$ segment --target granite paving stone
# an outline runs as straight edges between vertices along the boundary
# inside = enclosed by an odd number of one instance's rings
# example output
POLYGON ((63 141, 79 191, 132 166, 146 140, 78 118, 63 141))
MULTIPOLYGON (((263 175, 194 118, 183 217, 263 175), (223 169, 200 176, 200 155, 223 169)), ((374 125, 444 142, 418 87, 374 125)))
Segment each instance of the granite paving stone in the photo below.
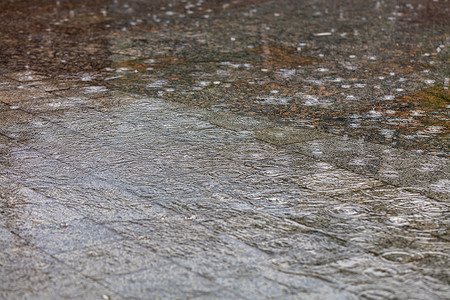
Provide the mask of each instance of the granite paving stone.
POLYGON ((448 159, 439 157, 406 151, 399 149, 394 149, 381 145, 364 142, 352 139, 333 138, 305 142, 290 146, 291 149, 306 155, 323 160, 346 169, 374 177, 384 182, 422 192, 439 199, 446 200, 449 196, 449 192, 446 184, 449 179, 449 175, 450 167, 448 159))
POLYGON ((26 240, 32 245, 44 249, 47 253, 54 254, 77 249, 85 248, 96 244, 115 241, 122 239, 121 236, 101 225, 99 225, 88 219, 77 219, 50 226, 41 225, 36 226, 31 229, 24 229, 17 232, 20 236, 26 240))
POLYGON ((171 263, 170 261, 158 255, 146 248, 138 245, 134 241, 123 240, 119 242, 105 243, 96 246, 83 249, 60 253, 55 255, 56 258, 88 277, 96 280, 100 280, 115 276, 123 275, 138 272, 147 269, 154 269, 171 263))
POLYGON ((153 0, 34 1, 19 0, 0 3, 0 205, 0 299, 450 299, 449 164, 449 0, 345 1, 299 0, 153 0))
POLYGON ((189 271, 175 264, 167 264, 157 265, 150 269, 124 275, 112 276, 101 281, 105 285, 129 299, 141 299, 145 298, 162 299, 169 297, 174 298, 192 298, 209 294, 215 291, 217 287, 212 281, 189 271))

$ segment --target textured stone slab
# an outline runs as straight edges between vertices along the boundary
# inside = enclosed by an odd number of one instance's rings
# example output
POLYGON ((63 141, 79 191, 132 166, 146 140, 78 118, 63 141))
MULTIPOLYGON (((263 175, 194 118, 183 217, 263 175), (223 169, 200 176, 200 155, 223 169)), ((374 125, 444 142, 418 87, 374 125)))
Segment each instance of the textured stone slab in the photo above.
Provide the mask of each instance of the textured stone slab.
POLYGON ((331 171, 292 178, 292 180, 301 186, 307 188, 316 192, 328 195, 334 195, 355 190, 367 189, 385 184, 375 179, 368 178, 352 172, 344 170, 337 170, 335 171, 331 171))
POLYGON ((448 183, 450 179, 450 163, 448 159, 431 155, 420 154, 409 151, 391 148, 386 146, 336 137, 333 139, 327 139, 315 141, 311 141, 290 146, 291 149, 312 157, 332 163, 340 167, 352 170, 359 173, 371 176, 383 181, 391 184, 408 188, 444 200, 449 199, 448 183))
POLYGON ((208 121, 212 123, 220 126, 226 128, 234 130, 244 130, 248 131, 261 129, 268 128, 274 126, 268 121, 260 120, 250 117, 240 116, 230 112, 217 111, 213 113, 207 114, 204 118, 208 121))
POLYGON ((73 99, 82 98, 91 98, 89 99, 101 97, 110 95, 109 94, 109 90, 107 87, 103 86, 98 86, 92 85, 90 86, 84 86, 71 88, 62 90, 54 91, 54 94, 64 98, 75 98, 73 99))
POLYGON ((69 181, 41 192, 57 201, 75 210, 79 213, 94 220, 99 223, 112 222, 131 222, 150 218, 168 213, 164 209, 157 204, 152 198, 140 198, 128 190, 133 190, 131 186, 117 185, 112 184, 94 176, 87 176, 69 181))
POLYGON ((205 120, 222 127, 237 131, 248 131, 253 136, 261 140, 277 145, 282 145, 317 139, 318 139, 333 135, 326 134, 317 130, 306 128, 294 128, 275 123, 246 116, 242 116, 229 112, 209 112, 204 116, 205 120))
POLYGON ((59 299, 63 298, 72 299, 100 299, 107 296, 113 299, 122 299, 120 296, 68 267, 47 254, 36 248, 28 246, 22 246, 2 250, 0 254, 0 274, 2 281, 0 284, 0 295, 6 299, 59 299))
POLYGON ((259 139, 276 145, 284 145, 302 142, 306 141, 319 139, 332 137, 333 135, 322 132, 317 130, 306 128, 296 128, 280 126, 275 127, 261 130, 256 130, 254 136, 259 139))
POLYGON ((121 240, 121 236, 101 225, 95 223, 88 219, 79 219, 66 222, 61 224, 50 226, 35 226, 31 229, 19 231, 18 234, 32 245, 41 249, 51 254, 55 254, 67 251, 86 248, 98 244, 111 242, 121 240))
POLYGON ((53 94, 46 92, 39 89, 31 88, 25 89, 2 90, 0 90, 0 101, 12 105, 20 105, 20 102, 40 99, 51 98, 53 94))
POLYGON ((202 277, 175 264, 165 264, 141 271, 124 275, 110 277, 99 281, 104 285, 122 295, 128 299, 158 299, 181 298, 194 298, 198 296, 209 295, 218 288, 212 281, 204 277, 202 277))
POLYGON ((26 242, 17 235, 12 233, 8 228, 1 226, 0 227, 0 246, 3 250, 10 247, 15 247, 22 246, 26 244, 26 242))
POLYGON ((37 226, 58 226, 77 219, 81 219, 82 215, 78 214, 77 212, 57 203, 53 200, 45 197, 28 188, 23 187, 13 184, 8 187, 0 187, 3 196, 0 205, 0 209, 2 216, 0 223, 9 229, 17 233, 32 229, 37 226))
POLYGON ((85 275, 96 280, 103 279, 108 277, 128 274, 137 272, 146 269, 151 269, 160 267, 166 265, 171 264, 171 262, 157 255, 147 248, 138 245, 131 241, 122 240, 117 242, 100 244, 93 247, 57 254, 55 256, 58 260, 63 261, 68 265, 85 275))
POLYGON ((35 81, 41 80, 49 78, 49 77, 41 73, 39 73, 32 71, 21 71, 23 72, 9 73, 3 74, 3 76, 22 82, 35 81))

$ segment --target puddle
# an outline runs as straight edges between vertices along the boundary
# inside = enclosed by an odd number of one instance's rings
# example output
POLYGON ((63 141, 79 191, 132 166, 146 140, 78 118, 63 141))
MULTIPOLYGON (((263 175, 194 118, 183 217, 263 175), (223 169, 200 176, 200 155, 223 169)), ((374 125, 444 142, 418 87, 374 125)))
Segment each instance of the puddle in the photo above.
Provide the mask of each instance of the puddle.
POLYGON ((448 157, 449 109, 448 75, 445 68, 449 41, 442 20, 447 1, 377 1, 370 4, 362 0, 338 4, 328 1, 203 0, 193 1, 45 1, 39 4, 26 0, 0 4, 1 45, 0 50, 0 226, 0 260, 7 268, 0 270, 0 298, 68 298, 183 298, 256 298, 444 299, 449 292, 448 221, 448 157), (65 281, 53 280, 63 273, 65 281))

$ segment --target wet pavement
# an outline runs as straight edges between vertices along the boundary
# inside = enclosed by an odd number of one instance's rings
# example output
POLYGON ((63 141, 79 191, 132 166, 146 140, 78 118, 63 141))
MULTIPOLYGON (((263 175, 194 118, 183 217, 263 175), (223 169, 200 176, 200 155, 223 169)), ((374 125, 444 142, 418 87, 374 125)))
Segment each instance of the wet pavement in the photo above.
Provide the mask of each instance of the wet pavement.
POLYGON ((449 1, 341 1, 206 1, 39 1, 0 2, 0 238, 0 299, 417 299, 446 299, 450 298, 449 168, 449 1))

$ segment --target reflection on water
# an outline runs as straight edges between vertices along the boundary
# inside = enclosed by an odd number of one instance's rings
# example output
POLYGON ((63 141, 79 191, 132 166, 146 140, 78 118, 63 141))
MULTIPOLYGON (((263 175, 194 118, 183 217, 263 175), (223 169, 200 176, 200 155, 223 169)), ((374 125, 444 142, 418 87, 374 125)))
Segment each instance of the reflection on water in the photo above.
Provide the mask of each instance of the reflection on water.
MULTIPOLYGON (((2 226, 11 230, 33 245, 70 260, 83 249, 103 249, 104 245, 116 245, 122 238, 142 246, 142 253, 149 252, 176 263, 196 283, 187 287, 174 274, 176 291, 210 293, 212 284, 223 291, 232 290, 235 295, 264 298, 269 294, 275 297, 285 297, 289 295, 327 297, 348 299, 421 298, 444 298, 448 290, 448 204, 377 181, 256 140, 250 131, 234 131, 221 128, 204 121, 207 110, 193 109, 159 100, 134 96, 127 103, 104 111, 69 109, 56 114, 51 109, 29 117, 27 131, 36 126, 40 129, 21 144, 2 138, 4 179, 18 184, 3 185, 2 204, 2 226)), ((136 280, 144 286, 152 268, 127 275, 117 273, 97 273, 111 289, 125 294, 131 280, 136 280)), ((1 128, 8 135, 9 125, 1 128)), ((143 265, 147 259, 140 253, 143 265)))

